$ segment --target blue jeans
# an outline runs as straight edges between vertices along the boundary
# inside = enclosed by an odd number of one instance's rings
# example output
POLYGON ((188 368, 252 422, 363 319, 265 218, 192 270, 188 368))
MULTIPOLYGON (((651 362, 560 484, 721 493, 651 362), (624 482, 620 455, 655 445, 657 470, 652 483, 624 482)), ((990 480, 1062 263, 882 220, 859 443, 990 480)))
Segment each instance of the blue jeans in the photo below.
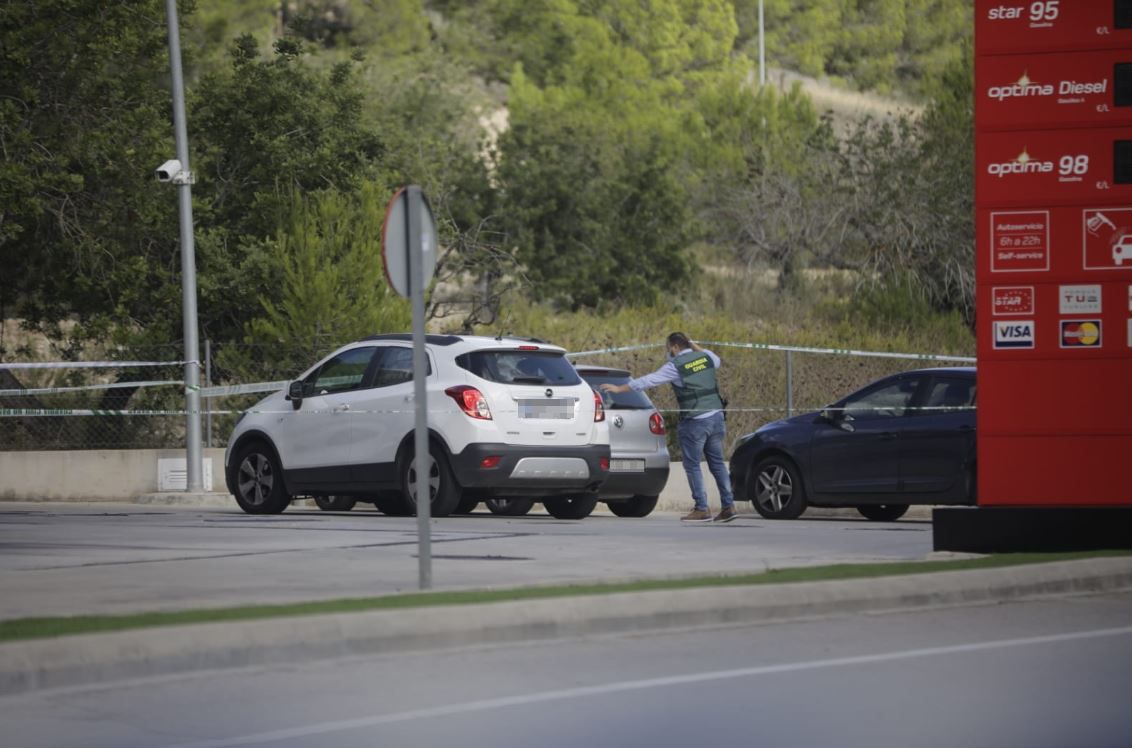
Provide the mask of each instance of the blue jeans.
POLYGON ((706 458, 710 471, 714 478, 720 494, 722 507, 726 508, 732 506, 734 501, 728 470, 723 456, 723 438, 726 432, 723 414, 719 412, 709 417, 699 419, 691 418, 680 421, 678 425, 678 439, 681 449, 682 461, 687 477, 696 509, 706 511, 708 507, 703 477, 700 465, 701 458, 706 458))

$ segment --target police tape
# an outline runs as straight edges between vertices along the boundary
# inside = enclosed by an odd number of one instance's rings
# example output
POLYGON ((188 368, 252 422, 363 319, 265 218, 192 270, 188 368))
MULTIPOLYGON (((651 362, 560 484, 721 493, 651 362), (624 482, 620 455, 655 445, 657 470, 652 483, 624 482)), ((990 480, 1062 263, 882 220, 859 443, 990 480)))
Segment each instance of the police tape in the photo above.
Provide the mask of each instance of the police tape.
MULTIPOLYGON (((973 357, 935 354, 865 351, 853 349, 824 348, 755 343, 745 343, 725 341, 696 341, 703 346, 711 346, 758 350, 867 357, 924 361, 942 361, 962 363, 974 363, 978 360, 973 357)), ((568 358, 605 354, 619 353, 654 348, 661 348, 665 344, 655 343, 653 344, 640 344, 566 353, 568 358)))
POLYGON ((940 361, 974 363, 978 360, 974 357, 931 354, 866 351, 851 349, 820 348, 808 347, 784 346, 769 344, 704 341, 701 345, 712 345, 759 350, 810 353, 828 355, 842 355, 866 357, 926 361, 940 361))
POLYGON ((291 380, 281 380, 279 381, 254 383, 238 385, 226 386, 202 387, 200 391, 201 396, 207 398, 228 396, 232 395, 282 391, 287 388, 291 380))
POLYGON ((187 361, 164 362, 150 361, 108 361, 72 362, 0 362, 0 369, 18 369, 22 370, 41 369, 96 368, 125 368, 171 366, 182 366, 186 364, 200 365, 199 360, 187 361))
POLYGON ((617 353, 663 347, 663 344, 656 343, 650 344, 640 344, 589 350, 590 351, 568 352, 565 354, 567 358, 574 358, 584 356, 612 353, 617 353))
POLYGON ((121 382, 104 384, 67 387, 54 387, 19 389, 0 389, 0 396, 24 396, 68 393, 84 391, 101 391, 122 388, 138 388, 156 386, 183 385, 181 380, 158 380, 156 381, 121 382))

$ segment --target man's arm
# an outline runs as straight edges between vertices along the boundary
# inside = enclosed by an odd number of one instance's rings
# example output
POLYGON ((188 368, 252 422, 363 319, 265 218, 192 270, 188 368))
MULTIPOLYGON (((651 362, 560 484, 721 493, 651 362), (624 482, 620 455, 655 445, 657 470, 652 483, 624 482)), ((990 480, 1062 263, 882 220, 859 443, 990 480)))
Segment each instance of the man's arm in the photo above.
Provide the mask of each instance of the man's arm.
POLYGON ((632 391, 638 391, 669 383, 680 381, 680 376, 675 366, 670 362, 666 362, 656 371, 635 379, 631 379, 627 384, 615 385, 607 382, 599 386, 602 391, 620 393, 632 391))

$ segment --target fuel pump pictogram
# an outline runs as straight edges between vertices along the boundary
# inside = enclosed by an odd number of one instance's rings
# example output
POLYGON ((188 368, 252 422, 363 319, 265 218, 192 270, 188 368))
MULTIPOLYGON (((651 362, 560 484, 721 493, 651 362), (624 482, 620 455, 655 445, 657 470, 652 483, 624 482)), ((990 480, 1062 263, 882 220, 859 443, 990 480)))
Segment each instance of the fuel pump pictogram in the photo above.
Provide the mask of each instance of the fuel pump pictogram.
POLYGON ((1085 269, 1132 268, 1132 207, 1083 210, 1083 265, 1085 269))

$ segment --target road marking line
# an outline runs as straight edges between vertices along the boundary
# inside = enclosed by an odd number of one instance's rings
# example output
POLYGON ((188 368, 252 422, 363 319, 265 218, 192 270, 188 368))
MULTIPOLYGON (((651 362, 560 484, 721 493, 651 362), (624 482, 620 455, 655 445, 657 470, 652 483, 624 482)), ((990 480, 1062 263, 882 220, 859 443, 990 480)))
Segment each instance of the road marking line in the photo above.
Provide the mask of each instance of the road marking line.
POLYGON ((435 718, 553 701, 749 677, 928 657, 1128 635, 1132 634, 1132 626, 1079 632, 908 650, 897 652, 808 661, 627 681, 481 700, 459 704, 319 723, 292 728, 233 737, 178 744, 168 748, 220 748, 259 744, 410 721, 435 718))

